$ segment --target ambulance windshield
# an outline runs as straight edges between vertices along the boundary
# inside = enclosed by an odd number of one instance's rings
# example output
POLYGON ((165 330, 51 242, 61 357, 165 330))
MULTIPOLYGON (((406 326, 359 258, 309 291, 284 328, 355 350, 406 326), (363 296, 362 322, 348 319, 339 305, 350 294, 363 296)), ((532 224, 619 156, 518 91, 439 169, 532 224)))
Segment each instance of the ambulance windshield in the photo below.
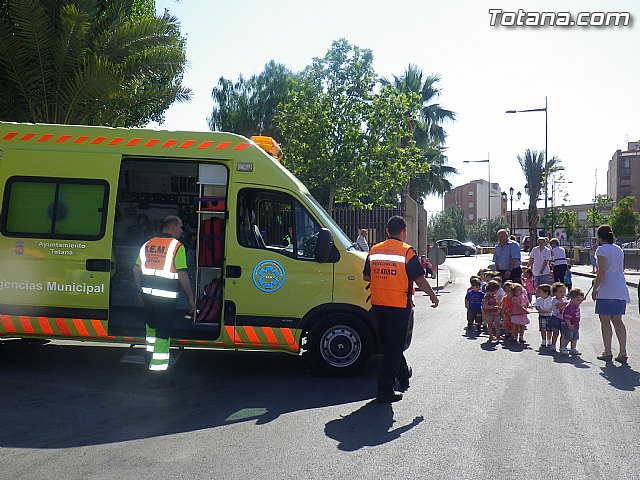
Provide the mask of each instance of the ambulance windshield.
POLYGON ((326 226, 331 229, 334 237, 334 242, 339 242, 345 249, 349 249, 353 244, 353 243, 319 203, 309 194, 305 192, 305 196, 309 202, 310 205, 318 216, 322 219, 326 226))

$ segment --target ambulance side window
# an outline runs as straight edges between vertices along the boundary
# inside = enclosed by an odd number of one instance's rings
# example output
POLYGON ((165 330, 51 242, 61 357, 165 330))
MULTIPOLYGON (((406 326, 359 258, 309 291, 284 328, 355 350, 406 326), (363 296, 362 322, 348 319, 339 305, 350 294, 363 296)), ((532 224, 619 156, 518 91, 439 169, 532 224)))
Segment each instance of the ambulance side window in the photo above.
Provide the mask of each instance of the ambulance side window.
POLYGON ((295 243, 297 247, 297 254, 298 258, 302 258, 315 260, 315 252, 320 225, 309 214, 297 200, 294 205, 295 213, 295 243))
POLYGON ((320 227, 300 203, 289 195, 279 192, 254 189, 242 189, 238 196, 238 220, 237 227, 239 245, 250 248, 265 248, 294 258, 315 260, 315 248, 320 227))
POLYGON ((98 240, 104 236, 109 187, 107 182, 98 180, 32 177, 12 177, 7 182, 4 194, 1 230, 4 235, 37 238, 92 240, 98 240))

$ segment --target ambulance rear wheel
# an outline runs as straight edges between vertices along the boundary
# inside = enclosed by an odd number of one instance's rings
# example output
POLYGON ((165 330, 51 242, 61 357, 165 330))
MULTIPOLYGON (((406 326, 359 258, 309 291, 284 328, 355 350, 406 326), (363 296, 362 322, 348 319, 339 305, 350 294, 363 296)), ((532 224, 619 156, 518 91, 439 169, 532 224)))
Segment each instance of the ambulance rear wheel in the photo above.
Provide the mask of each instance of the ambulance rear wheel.
POLYGON ((372 353, 373 338, 370 330, 362 320, 347 314, 336 314, 320 320, 311 330, 308 337, 308 349, 309 357, 313 367, 321 374, 333 376, 349 376, 355 373, 369 361, 372 353))

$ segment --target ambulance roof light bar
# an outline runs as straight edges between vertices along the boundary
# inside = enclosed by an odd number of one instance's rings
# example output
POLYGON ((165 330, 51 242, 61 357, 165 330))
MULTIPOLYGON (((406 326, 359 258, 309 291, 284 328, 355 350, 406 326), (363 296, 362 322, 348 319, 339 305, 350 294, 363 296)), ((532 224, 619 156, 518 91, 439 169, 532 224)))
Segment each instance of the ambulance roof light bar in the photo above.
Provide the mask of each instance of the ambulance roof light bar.
POLYGON ((276 161, 280 162, 283 157, 282 151, 279 145, 273 138, 266 136, 253 136, 249 138, 266 152, 272 156, 276 161))

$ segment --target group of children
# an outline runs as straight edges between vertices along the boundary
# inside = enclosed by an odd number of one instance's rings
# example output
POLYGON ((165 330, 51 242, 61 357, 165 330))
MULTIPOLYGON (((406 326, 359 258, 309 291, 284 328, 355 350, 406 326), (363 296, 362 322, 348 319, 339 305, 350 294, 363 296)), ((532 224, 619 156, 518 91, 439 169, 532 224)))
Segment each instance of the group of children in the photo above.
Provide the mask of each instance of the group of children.
POLYGON ((525 344, 526 325, 530 324, 529 313, 537 313, 541 338, 541 347, 555 352, 558 339, 560 336, 560 353, 564 355, 581 355, 577 348, 577 342, 579 338, 580 306, 586 295, 578 288, 568 288, 564 283, 542 284, 535 288, 533 282, 533 274, 530 268, 523 269, 522 284, 508 280, 503 283, 499 272, 482 270, 470 279, 470 286, 465 297, 465 306, 467 310, 467 329, 477 329, 480 333, 484 327, 491 343, 496 344, 503 339, 525 344))

